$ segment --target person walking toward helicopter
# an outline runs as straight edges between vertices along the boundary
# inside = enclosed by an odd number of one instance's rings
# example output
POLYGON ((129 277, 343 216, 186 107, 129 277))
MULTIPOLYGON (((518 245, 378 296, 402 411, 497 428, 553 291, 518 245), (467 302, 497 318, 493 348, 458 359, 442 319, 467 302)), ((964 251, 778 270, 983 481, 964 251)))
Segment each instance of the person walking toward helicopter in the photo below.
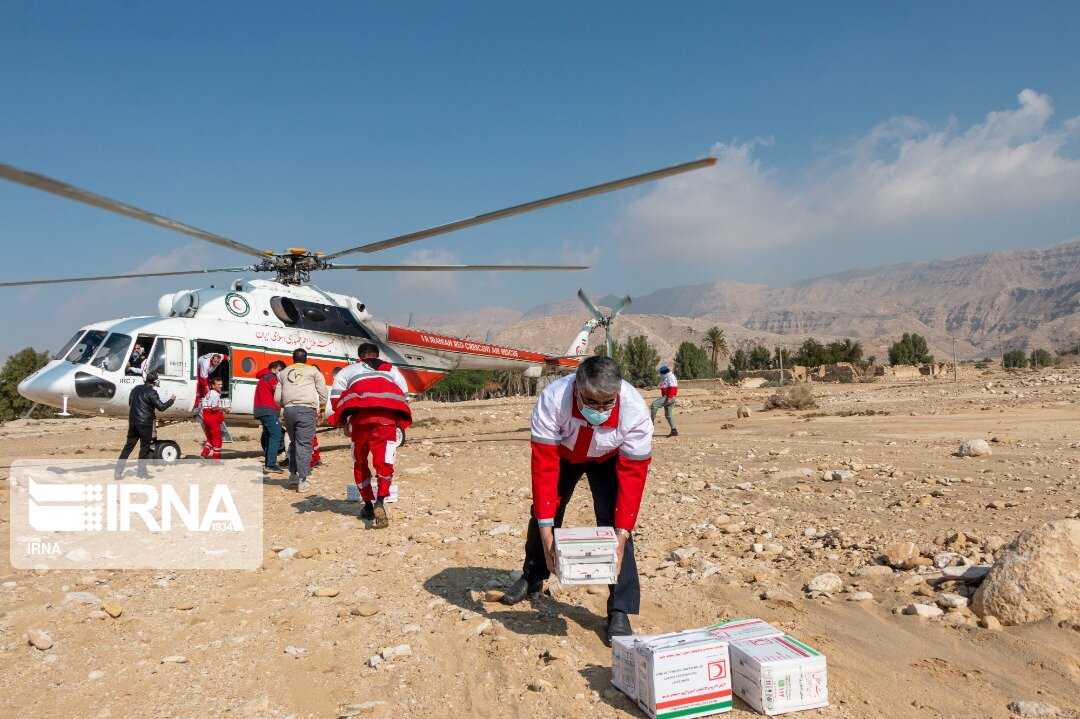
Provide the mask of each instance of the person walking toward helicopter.
POLYGON ((292 352, 293 363, 278 373, 279 381, 274 390, 274 401, 284 409, 285 427, 289 437, 289 458, 290 480, 296 479, 298 492, 307 492, 310 488, 309 478, 312 466, 312 450, 321 407, 327 406, 328 393, 324 377, 318 368, 307 363, 307 352, 303 349, 297 349, 292 352))
POLYGON ((126 442, 120 454, 114 473, 115 479, 121 479, 124 471, 124 466, 136 443, 139 443, 138 465, 137 476, 141 478, 149 478, 145 462, 150 459, 157 411, 167 411, 176 400, 176 394, 171 395, 168 401, 162 401, 156 389, 159 382, 157 373, 149 373, 144 379, 144 384, 133 389, 129 396, 129 422, 126 442))
POLYGON ((347 428, 352 442, 353 458, 353 476, 364 504, 360 518, 375 520, 375 528, 386 528, 390 524, 384 504, 390 495, 396 457, 396 437, 398 428, 404 429, 411 425, 412 417, 407 397, 408 386, 400 371, 389 362, 380 358, 378 345, 367 341, 358 347, 358 361, 339 372, 331 388, 330 397, 333 424, 347 428), (367 463, 370 453, 377 489, 372 488, 373 474, 367 463))

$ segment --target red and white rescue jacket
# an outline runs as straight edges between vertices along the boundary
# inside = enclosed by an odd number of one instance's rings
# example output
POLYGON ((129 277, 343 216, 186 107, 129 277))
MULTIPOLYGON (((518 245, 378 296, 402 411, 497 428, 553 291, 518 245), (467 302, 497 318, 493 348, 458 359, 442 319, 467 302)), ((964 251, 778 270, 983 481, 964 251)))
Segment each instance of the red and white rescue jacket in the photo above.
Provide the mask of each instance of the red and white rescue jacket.
POLYGON ((328 420, 334 425, 343 426, 353 414, 367 417, 375 423, 395 424, 404 429, 411 425, 411 411, 407 398, 408 387, 405 379, 398 369, 388 362, 379 358, 367 358, 341 369, 335 378, 330 391, 330 402, 332 413, 328 420))
POLYGON ((662 375, 661 394, 662 396, 669 399, 673 399, 678 394, 678 383, 673 371, 670 371, 662 375))
POLYGON ((224 418, 224 412, 221 394, 217 390, 211 389, 202 398, 200 402, 200 409, 204 419, 215 418, 224 418))
POLYGON ((646 404, 636 389, 624 380, 615 405, 607 421, 594 427, 584 419, 577 405, 574 375, 569 375, 550 384, 541 394, 533 411, 531 421, 532 483, 533 505, 536 518, 542 526, 553 521, 558 503, 558 482, 560 458, 575 464, 590 462, 602 462, 617 456, 616 471, 619 484, 614 516, 615 528, 633 530, 637 518, 651 456, 653 427, 646 404))

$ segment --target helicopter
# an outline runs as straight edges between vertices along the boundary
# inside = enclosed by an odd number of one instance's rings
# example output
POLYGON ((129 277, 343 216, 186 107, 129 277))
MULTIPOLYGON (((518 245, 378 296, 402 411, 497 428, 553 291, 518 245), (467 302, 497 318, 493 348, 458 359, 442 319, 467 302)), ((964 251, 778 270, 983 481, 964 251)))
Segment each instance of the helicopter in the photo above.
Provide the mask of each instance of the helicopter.
MULTIPOLYGON (((401 369, 411 393, 422 393, 452 369, 511 370, 533 377, 575 368, 586 351, 589 336, 596 327, 604 327, 610 345, 610 322, 631 299, 627 297, 605 318, 580 290, 578 295, 592 314, 563 355, 551 355, 377 322, 362 300, 352 296, 326 291, 311 283, 312 273, 333 270, 372 272, 551 271, 589 269, 570 265, 414 265, 342 264, 335 261, 348 254, 376 252, 501 219, 711 166, 717 159, 704 158, 544 198, 331 253, 291 246, 282 252, 263 250, 74 186, 49 177, 0 163, 0 178, 199 239, 257 259, 253 265, 100 276, 0 282, 5 287, 220 273, 274 273, 274 279, 237 279, 222 287, 213 286, 167 293, 157 301, 157 316, 135 316, 92 323, 79 329, 51 361, 18 384, 19 394, 35 403, 60 409, 59 415, 128 416, 128 395, 151 372, 158 374, 160 394, 177 396, 174 405, 158 415, 163 423, 190 419, 195 411, 198 359, 212 354, 221 357, 212 374, 223 378, 227 420, 250 419, 258 374, 276 359, 290 364, 293 350, 303 348, 330 386, 337 372, 356 360, 357 346, 365 341, 377 343, 383 356, 401 369)), ((155 436, 153 443, 154 458, 169 463, 181 458, 179 444, 155 436)))

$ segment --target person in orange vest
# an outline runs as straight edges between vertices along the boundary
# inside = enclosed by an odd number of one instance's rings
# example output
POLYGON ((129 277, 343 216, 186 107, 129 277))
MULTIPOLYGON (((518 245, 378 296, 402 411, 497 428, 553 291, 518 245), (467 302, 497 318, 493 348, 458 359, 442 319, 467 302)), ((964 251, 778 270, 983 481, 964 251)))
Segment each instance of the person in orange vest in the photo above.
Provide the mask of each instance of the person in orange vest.
POLYGON ((221 427, 224 421, 224 412, 221 401, 222 378, 218 377, 210 380, 210 388, 202 399, 200 405, 200 409, 206 441, 200 456, 207 459, 211 457, 215 461, 220 461, 222 441, 221 427))
POLYGON ((338 372, 330 392, 332 414, 330 419, 335 426, 347 427, 352 441, 354 465, 354 479, 364 503, 360 518, 374 520, 375 528, 386 528, 390 524, 383 501, 390 495, 396 456, 396 437, 398 428, 406 429, 411 423, 412 417, 407 397, 408 386, 400 371, 389 362, 380 358, 378 345, 366 341, 358 347, 358 361, 338 372), (367 463, 370 454, 377 486, 377 494, 372 487, 373 474, 367 463))

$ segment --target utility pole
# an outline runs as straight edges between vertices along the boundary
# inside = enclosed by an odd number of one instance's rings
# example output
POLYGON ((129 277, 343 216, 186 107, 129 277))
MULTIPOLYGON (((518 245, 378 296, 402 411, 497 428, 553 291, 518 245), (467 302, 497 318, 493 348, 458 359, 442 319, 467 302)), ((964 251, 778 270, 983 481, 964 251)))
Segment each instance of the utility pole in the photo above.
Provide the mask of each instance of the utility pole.
POLYGON ((952 355, 954 370, 954 383, 958 382, 957 377, 957 371, 956 348, 956 341, 955 337, 952 337, 952 355))
POLYGON ((777 350, 777 354, 779 359, 780 379, 780 383, 783 384, 784 380, 784 372, 783 361, 782 346, 778 346, 777 350))

